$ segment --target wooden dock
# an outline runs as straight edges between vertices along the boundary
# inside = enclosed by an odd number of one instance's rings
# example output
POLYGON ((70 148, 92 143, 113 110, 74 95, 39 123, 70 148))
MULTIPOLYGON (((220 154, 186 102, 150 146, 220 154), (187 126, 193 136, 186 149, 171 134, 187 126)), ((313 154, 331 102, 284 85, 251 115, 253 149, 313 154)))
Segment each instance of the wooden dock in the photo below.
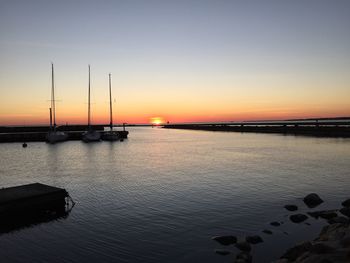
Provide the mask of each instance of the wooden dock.
POLYGON ((36 210, 46 209, 50 209, 56 207, 63 207, 66 203, 66 197, 69 197, 68 192, 64 189, 46 185, 38 183, 30 184, 6 188, 0 189, 0 216, 6 216, 16 214, 26 214, 31 213, 36 210))

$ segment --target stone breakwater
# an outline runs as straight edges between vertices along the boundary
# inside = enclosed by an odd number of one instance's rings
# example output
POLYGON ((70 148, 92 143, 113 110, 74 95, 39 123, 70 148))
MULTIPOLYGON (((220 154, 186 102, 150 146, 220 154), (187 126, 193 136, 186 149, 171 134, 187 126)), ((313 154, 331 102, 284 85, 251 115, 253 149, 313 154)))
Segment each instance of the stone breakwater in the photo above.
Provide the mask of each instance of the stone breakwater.
MULTIPOLYGON (((306 263, 327 263, 334 262, 341 263, 350 262, 350 198, 342 203, 342 207, 335 209, 314 211, 314 210, 304 213, 298 213, 299 207, 294 204, 288 204, 283 207, 288 211, 293 213, 289 215, 289 220, 295 224, 303 223, 309 225, 309 222, 303 222, 309 219, 318 219, 325 220, 328 224, 322 230, 318 237, 312 241, 305 241, 290 248, 277 260, 272 263, 287 263, 291 262, 306 263)), ((260 235, 255 235, 243 237, 239 237, 231 235, 213 237, 212 239, 221 245, 227 247, 227 249, 216 249, 214 253, 225 256, 235 253, 228 248, 235 246, 236 252, 232 262, 241 263, 246 263, 259 262, 259 259, 253 259, 252 251, 254 246, 265 241, 260 235)), ((311 193, 303 198, 303 202, 307 208, 311 209, 315 208, 324 202, 317 194, 311 193)), ((280 227, 285 222, 272 221, 269 226, 276 227, 280 227)), ((273 231, 269 229, 265 229, 261 231, 264 235, 273 235, 273 231)), ((289 233, 283 232, 287 235, 289 233)))

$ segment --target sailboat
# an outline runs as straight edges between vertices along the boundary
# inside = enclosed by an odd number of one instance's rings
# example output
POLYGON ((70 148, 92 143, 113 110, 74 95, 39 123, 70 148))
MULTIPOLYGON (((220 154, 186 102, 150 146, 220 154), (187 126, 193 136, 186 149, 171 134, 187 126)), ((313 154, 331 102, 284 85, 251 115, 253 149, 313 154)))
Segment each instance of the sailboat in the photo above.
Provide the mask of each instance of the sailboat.
POLYGON ((54 68, 53 63, 51 63, 52 77, 52 82, 51 97, 51 101, 50 116, 50 129, 46 137, 47 142, 54 144, 54 143, 63 141, 67 140, 68 136, 67 134, 61 131, 57 131, 56 118, 55 96, 54 87, 54 68))
POLYGON ((112 106, 112 100, 111 83, 111 74, 109 74, 109 89, 110 107, 110 130, 103 134, 102 139, 106 141, 115 141, 120 139, 117 131, 113 131, 113 123, 112 106))
POLYGON ((90 94, 90 90, 91 86, 90 81, 90 65, 88 65, 89 78, 88 89, 88 129, 85 133, 84 131, 82 139, 85 142, 89 142, 100 141, 101 136, 99 132, 95 131, 91 126, 91 111, 90 94))

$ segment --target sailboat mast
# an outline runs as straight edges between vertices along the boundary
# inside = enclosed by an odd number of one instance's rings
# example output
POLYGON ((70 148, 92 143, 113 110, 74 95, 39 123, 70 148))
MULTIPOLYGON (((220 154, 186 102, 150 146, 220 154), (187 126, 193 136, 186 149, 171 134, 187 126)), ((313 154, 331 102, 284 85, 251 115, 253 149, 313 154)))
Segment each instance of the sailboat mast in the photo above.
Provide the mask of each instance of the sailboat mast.
POLYGON ((88 65, 88 71, 89 75, 88 80, 88 127, 90 130, 91 120, 91 116, 90 101, 90 65, 88 65))
POLYGON ((111 73, 109 73, 109 87, 110 103, 110 128, 112 132, 113 129, 113 124, 112 109, 112 100, 111 85, 111 73))
POLYGON ((51 107, 53 119, 53 126, 55 132, 56 129, 56 124, 55 107, 55 102, 54 85, 54 68, 53 63, 51 63, 52 67, 52 85, 51 102, 51 107))

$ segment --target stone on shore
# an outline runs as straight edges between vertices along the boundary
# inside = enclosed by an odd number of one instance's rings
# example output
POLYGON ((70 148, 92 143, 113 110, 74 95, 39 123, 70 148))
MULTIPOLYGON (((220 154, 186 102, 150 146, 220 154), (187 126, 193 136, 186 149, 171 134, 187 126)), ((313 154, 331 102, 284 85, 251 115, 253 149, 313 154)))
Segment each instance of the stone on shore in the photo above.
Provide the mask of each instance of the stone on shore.
POLYGON ((250 252, 240 252, 239 255, 238 253, 234 262, 237 263, 252 263, 252 258, 251 254, 248 253, 250 252))
POLYGON ((307 241, 295 246, 295 247, 288 249, 286 253, 282 256, 280 260, 274 261, 276 263, 288 263, 292 262, 305 263, 326 263, 332 262, 343 263, 350 262, 350 227, 349 223, 343 224, 336 223, 331 225, 325 226, 322 230, 318 238, 311 242, 307 241))
POLYGON ((260 236, 256 235, 252 236, 248 236, 246 237, 246 241, 251 244, 255 244, 262 243, 263 241, 263 240, 260 236))
POLYGON ((313 208, 321 204, 322 202, 323 204, 323 200, 315 193, 310 193, 312 194, 307 195, 303 200, 306 205, 310 208, 313 208))
POLYGON ((241 242, 238 242, 235 244, 236 248, 237 248, 242 251, 246 252, 250 252, 251 250, 251 246, 248 242, 244 241, 239 241, 241 242))
POLYGON ((330 219, 336 217, 337 217, 337 210, 324 210, 322 211, 308 212, 309 215, 317 219, 317 218, 330 219))
POLYGON ((294 211, 298 210, 298 207, 295 205, 286 205, 283 207, 289 211, 294 211))
POLYGON ((289 217, 292 222, 295 223, 300 223, 306 220, 307 219, 309 218, 306 215, 302 214, 295 214, 293 215, 292 215, 289 217))
POLYGON ((349 223, 349 219, 343 216, 339 216, 332 218, 329 220, 328 221, 329 224, 341 223, 344 224, 349 223))
POLYGON ((307 241, 299 244, 287 250, 285 254, 283 254, 281 258, 288 259, 288 261, 294 261, 299 257, 306 252, 310 250, 311 246, 312 248, 311 242, 307 241))
POLYGON ((346 207, 350 207, 350 199, 345 200, 343 203, 342 201, 342 206, 346 207))
POLYGON ((350 217, 350 207, 345 207, 341 209, 340 208, 339 212, 348 217, 350 217))
POLYGON ((237 241, 237 237, 233 236, 215 236, 217 237, 213 237, 212 240, 214 240, 223 245, 227 246, 231 244, 235 244, 237 241))

